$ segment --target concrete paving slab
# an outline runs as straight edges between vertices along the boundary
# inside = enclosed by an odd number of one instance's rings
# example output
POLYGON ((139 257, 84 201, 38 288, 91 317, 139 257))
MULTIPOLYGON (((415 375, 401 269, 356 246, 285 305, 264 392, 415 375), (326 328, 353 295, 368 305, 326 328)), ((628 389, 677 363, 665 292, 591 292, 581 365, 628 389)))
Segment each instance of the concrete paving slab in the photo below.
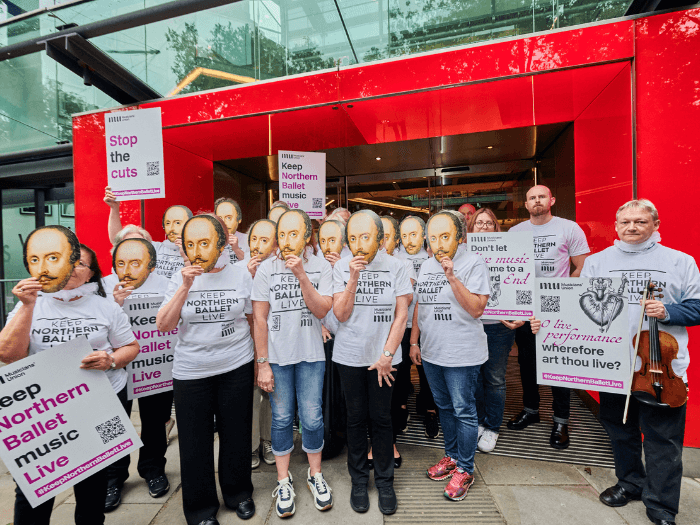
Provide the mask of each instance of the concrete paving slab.
POLYGON ((508 525, 531 525, 554 524, 559 523, 569 525, 624 525, 644 522, 626 521, 613 509, 598 503, 597 494, 590 486, 582 485, 535 486, 519 485, 512 486, 493 486, 489 487, 508 525))
POLYGON ((575 467, 569 464, 537 461, 485 454, 476 454, 475 463, 488 486, 495 485, 584 485, 586 481, 575 467))
MULTIPOLYGON (((135 504, 133 505, 123 505, 108 515, 107 514, 106 524, 135 525, 149 525, 161 508, 161 504, 135 504)), ((75 509, 75 504, 65 503, 54 509, 51 519, 51 525, 75 525, 74 515, 75 509)))

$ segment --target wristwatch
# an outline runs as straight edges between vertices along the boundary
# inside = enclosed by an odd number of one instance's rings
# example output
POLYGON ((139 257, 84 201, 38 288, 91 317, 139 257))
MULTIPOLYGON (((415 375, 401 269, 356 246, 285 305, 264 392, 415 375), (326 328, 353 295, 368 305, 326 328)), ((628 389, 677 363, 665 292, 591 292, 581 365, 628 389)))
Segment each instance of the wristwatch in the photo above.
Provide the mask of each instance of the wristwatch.
POLYGON ((394 356, 395 355, 386 350, 384 350, 383 353, 384 356, 393 358, 394 356))
POLYGON ((111 359, 110 370, 114 370, 118 367, 116 367, 116 363, 113 356, 111 356, 111 359))
POLYGON ((264 363, 268 361, 268 358, 266 357, 261 357, 256 360, 256 361, 259 365, 260 364, 264 363))

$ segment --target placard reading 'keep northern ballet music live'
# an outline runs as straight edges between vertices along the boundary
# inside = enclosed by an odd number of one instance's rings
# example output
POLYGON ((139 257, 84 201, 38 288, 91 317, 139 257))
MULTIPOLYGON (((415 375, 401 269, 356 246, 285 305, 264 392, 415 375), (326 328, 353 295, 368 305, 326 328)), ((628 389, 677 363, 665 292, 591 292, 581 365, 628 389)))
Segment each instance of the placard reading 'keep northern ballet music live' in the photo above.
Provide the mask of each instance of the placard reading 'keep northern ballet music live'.
POLYGON ((111 187, 117 201, 161 198, 165 198, 165 186, 161 108, 149 108, 140 110, 111 112, 105 114, 105 129, 107 160, 107 185, 111 187))
POLYGON ((135 399, 172 390, 173 386, 172 373, 175 343, 177 338, 178 328, 164 333, 159 331, 156 325, 156 317, 164 296, 153 296, 148 298, 127 298, 124 302, 123 309, 128 316, 135 336, 140 344, 140 354, 125 368, 128 374, 127 387, 128 399, 135 399))
POLYGON ((279 172, 279 199, 287 203, 291 209, 299 209, 307 213, 311 219, 322 219, 325 215, 326 187, 326 153, 286 151, 280 150, 278 154, 279 172))
POLYGON ((626 280, 614 278, 537 278, 536 283, 537 292, 535 316, 542 321, 542 326, 537 335, 537 380, 539 384, 623 394, 628 391, 631 367, 631 356, 629 338, 629 325, 626 295, 626 280))
POLYGON ((35 507, 118 460, 141 446, 141 441, 111 386, 104 372, 79 368, 82 359, 93 351, 86 337, 78 337, 68 342, 0 368, 0 456, 31 505, 35 507))
POLYGON ((482 317, 484 319, 513 320, 530 318, 534 313, 533 295, 535 284, 535 269, 533 239, 532 232, 493 232, 489 233, 468 233, 468 252, 480 255, 488 265, 490 277, 490 296, 482 317))

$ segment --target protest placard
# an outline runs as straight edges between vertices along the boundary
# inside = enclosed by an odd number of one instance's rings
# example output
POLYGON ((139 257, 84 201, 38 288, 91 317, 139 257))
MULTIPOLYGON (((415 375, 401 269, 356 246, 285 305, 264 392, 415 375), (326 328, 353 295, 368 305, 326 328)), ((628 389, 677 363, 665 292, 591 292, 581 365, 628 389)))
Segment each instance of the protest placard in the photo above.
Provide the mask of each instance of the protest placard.
POLYGON ((480 254, 489 267, 491 293, 482 318, 504 320, 529 319, 534 313, 533 298, 535 283, 535 267, 533 251, 533 238, 531 232, 494 232, 490 233, 470 233, 467 237, 468 252, 480 254))
POLYGON ((105 128, 107 163, 107 185, 111 186, 117 201, 159 198, 165 198, 165 178, 164 171, 161 108, 149 108, 140 110, 111 112, 105 114, 105 128))
POLYGON ((130 320, 134 334, 140 345, 140 354, 126 368, 128 374, 127 387, 128 399, 134 399, 172 390, 172 375, 174 348, 177 337, 178 327, 170 332, 160 332, 156 325, 156 315, 163 300, 163 296, 153 296, 148 298, 136 298, 128 297, 124 302, 123 308, 130 320))
POLYGON ((536 300, 536 317, 542 321, 542 326, 537 336, 537 382, 541 384, 624 394, 629 388, 631 361, 629 341, 629 323, 626 296, 626 281, 619 278, 537 278, 536 285, 538 294, 536 300))
POLYGON ((103 371, 79 369, 81 360, 93 351, 86 337, 77 337, 71 341, 25 358, 0 369, 0 456, 31 505, 35 507, 118 460, 143 445, 103 371))
POLYGON ((291 209, 299 209, 305 212, 311 219, 322 219, 325 215, 326 187, 326 153, 287 151, 280 150, 278 160, 279 166, 279 198, 288 204, 291 209))

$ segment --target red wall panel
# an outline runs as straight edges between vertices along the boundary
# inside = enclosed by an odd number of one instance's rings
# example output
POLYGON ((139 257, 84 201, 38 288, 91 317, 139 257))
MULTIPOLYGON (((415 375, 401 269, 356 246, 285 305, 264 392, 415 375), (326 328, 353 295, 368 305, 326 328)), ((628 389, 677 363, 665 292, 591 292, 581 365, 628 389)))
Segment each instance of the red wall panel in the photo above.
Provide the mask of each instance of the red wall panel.
MULTIPOLYGON (((692 194, 697 187, 700 170, 700 8, 640 19, 636 21, 636 95, 638 196, 652 200, 658 209, 661 221, 660 231, 664 245, 688 253, 700 261, 700 230, 691 223, 692 194), (691 200, 685 202, 682 196, 688 196, 691 200)), ((689 329, 691 364, 687 372, 691 387, 687 414, 685 446, 700 447, 700 399, 697 394, 700 383, 700 359, 697 352, 700 347, 700 328, 689 329)))

